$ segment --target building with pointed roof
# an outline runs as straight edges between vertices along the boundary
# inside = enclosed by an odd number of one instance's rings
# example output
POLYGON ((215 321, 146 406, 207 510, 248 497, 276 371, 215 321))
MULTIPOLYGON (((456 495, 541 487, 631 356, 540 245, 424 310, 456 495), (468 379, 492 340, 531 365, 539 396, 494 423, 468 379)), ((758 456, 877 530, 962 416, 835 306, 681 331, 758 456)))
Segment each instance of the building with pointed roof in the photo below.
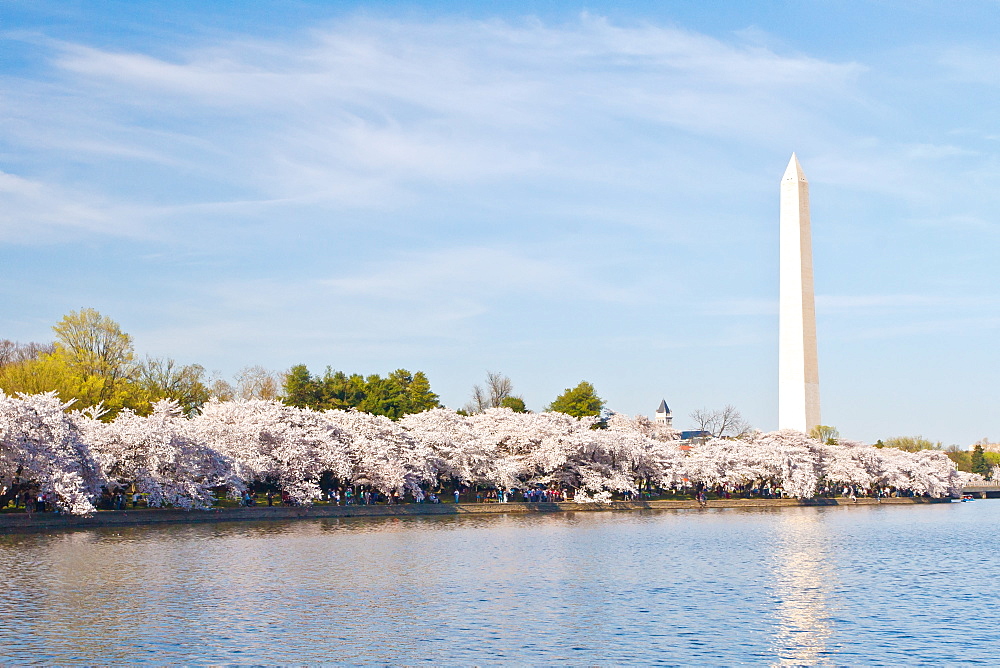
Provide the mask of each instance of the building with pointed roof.
POLYGON ((664 425, 668 427, 672 427, 672 414, 664 399, 661 402, 655 413, 655 423, 664 425))

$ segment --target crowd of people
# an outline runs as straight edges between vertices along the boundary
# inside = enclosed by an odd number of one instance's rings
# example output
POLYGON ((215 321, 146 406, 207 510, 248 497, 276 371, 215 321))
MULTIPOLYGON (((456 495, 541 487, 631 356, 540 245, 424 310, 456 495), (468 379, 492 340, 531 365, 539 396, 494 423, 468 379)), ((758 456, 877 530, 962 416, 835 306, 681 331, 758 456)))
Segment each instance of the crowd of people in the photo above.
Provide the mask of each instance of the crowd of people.
MULTIPOLYGON (((574 490, 563 487, 539 487, 520 489, 490 488, 459 486, 449 492, 443 489, 428 491, 419 488, 412 494, 386 493, 361 485, 344 485, 326 489, 317 503, 338 506, 396 505, 401 503, 440 504, 444 496, 456 503, 560 503, 578 500, 574 490)), ((609 496, 606 501, 678 500, 693 499, 705 504, 712 499, 775 499, 789 496, 779 485, 714 485, 695 484, 667 490, 648 490, 642 493, 628 490, 609 496)), ((30 513, 62 512, 51 493, 28 489, 11 494, 8 489, 0 489, 0 509, 19 510, 30 513)), ((889 498, 930 496, 913 490, 892 487, 845 485, 841 486, 823 486, 816 495, 822 498, 841 498, 855 501, 859 498, 889 498)), ((265 486, 264 490, 245 489, 239 495, 238 505, 246 507, 265 506, 296 506, 303 505, 286 491, 265 486)), ((104 488, 96 505, 99 510, 132 510, 149 507, 147 496, 137 491, 111 490, 104 488)), ((230 496, 224 488, 217 489, 217 503, 225 503, 230 496)))

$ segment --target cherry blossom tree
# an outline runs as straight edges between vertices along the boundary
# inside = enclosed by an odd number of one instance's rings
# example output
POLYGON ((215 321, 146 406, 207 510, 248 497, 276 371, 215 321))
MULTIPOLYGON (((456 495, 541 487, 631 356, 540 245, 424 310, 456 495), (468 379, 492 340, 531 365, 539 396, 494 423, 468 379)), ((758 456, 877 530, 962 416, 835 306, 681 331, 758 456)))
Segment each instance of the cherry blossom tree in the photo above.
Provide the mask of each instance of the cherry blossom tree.
POLYGON ((892 489, 910 494, 940 497, 955 493, 971 481, 939 450, 911 452, 848 441, 824 442, 790 430, 766 433, 748 431, 738 438, 710 438, 696 444, 681 442, 678 432, 645 418, 611 414, 606 429, 594 429, 595 417, 578 418, 555 412, 532 414, 494 407, 469 416, 445 409, 434 409, 393 420, 352 409, 320 411, 293 407, 271 400, 208 401, 197 416, 187 418, 175 401, 159 401, 147 418, 125 409, 110 424, 99 421, 96 411, 70 413, 54 394, 11 396, 0 393, 0 485, 30 484, 55 495, 60 506, 72 512, 92 512, 92 500, 104 484, 113 488, 134 485, 149 496, 150 504, 194 508, 210 507, 212 487, 225 486, 236 492, 261 481, 279 486, 295 502, 309 504, 321 497, 320 477, 328 475, 345 484, 362 485, 386 494, 422 498, 424 487, 455 484, 501 489, 570 488, 578 500, 608 501, 620 494, 701 486, 727 491, 769 488, 771 493, 800 498, 845 487, 865 493, 892 489))
POLYGON ((352 467, 348 448, 349 436, 318 412, 289 406, 276 401, 255 399, 226 402, 211 400, 203 406, 201 414, 191 420, 193 428, 198 437, 232 461, 237 479, 248 485, 256 481, 276 483, 296 503, 310 503, 320 498, 321 492, 318 482, 323 472, 330 471, 340 479, 349 476, 352 467))
MULTIPOLYGON (((439 476, 454 478, 462 483, 507 488, 546 486, 588 490, 595 494, 605 491, 635 492, 639 481, 674 482, 679 456, 675 442, 669 447, 632 426, 631 420, 611 417, 611 429, 593 430, 595 417, 576 418, 560 413, 524 414, 505 408, 494 408, 466 417, 444 408, 405 417, 399 423, 417 439, 430 447, 439 476)), ((660 435, 671 440, 676 434, 670 433, 660 435)))
POLYGON ((213 487, 226 486, 233 490, 243 489, 231 459, 208 446, 191 421, 185 418, 180 404, 174 400, 162 400, 153 404, 153 412, 147 417, 142 417, 128 409, 122 410, 113 422, 107 423, 81 416, 80 424, 111 486, 124 489, 134 486, 135 491, 146 494, 148 505, 152 507, 167 505, 187 509, 206 509, 213 506, 213 487))
POLYGON ((91 514, 95 509, 92 500, 99 492, 104 480, 100 467, 74 418, 66 410, 70 404, 60 401, 54 392, 13 397, 0 391, 0 485, 7 489, 15 485, 26 486, 44 494, 51 494, 57 507, 74 514, 91 514))
POLYGON ((497 480, 495 473, 496 457, 489 438, 485 438, 481 430, 474 429, 469 417, 448 409, 440 408, 404 416, 398 423, 413 439, 426 447, 434 477, 434 482, 439 485, 453 480, 465 485, 478 484, 502 484, 510 480, 510 476, 503 476, 503 481, 497 480))
POLYGON ((422 497, 421 484, 433 481, 435 477, 431 450, 426 444, 413 438, 403 427, 384 416, 365 413, 353 409, 348 411, 330 410, 320 414, 321 418, 346 441, 350 464, 348 469, 338 468, 338 477, 346 478, 356 484, 368 485, 385 494, 403 494, 408 491, 416 497, 422 497))

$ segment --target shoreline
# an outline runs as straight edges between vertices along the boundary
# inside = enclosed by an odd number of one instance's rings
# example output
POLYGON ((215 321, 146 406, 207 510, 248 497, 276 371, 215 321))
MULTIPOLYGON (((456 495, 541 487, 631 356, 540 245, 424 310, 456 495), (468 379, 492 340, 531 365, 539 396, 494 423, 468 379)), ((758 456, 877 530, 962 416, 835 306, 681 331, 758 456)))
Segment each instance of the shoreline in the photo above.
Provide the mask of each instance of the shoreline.
POLYGON ((212 522, 269 521, 304 519, 371 517, 437 516, 611 511, 813 507, 842 507, 888 505, 917 505, 951 503, 951 498, 859 498, 855 501, 834 498, 792 499, 727 499, 709 500, 703 505, 695 500, 616 501, 609 503, 493 503, 362 505, 338 506, 220 508, 211 510, 140 509, 113 511, 100 511, 89 517, 40 513, 0 514, 0 533, 29 533, 88 528, 212 522))

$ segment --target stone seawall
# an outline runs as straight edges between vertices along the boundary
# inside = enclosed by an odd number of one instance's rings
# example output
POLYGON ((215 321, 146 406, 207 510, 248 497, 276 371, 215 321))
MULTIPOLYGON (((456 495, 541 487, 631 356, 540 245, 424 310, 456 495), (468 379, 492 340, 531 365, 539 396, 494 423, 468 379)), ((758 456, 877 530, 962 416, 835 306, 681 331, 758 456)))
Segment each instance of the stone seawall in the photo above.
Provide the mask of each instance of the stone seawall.
POLYGON ((54 513, 36 513, 0 514, 0 533, 43 532, 64 529, 183 523, 280 520, 357 517, 385 517, 439 515, 464 515, 609 511, 808 507, 814 506, 909 505, 919 504, 950 503, 951 499, 899 498, 872 499, 860 497, 856 502, 845 499, 751 499, 709 500, 703 505, 693 500, 620 501, 609 503, 488 503, 373 505, 285 507, 222 508, 205 511, 189 511, 166 509, 143 509, 116 511, 101 511, 90 517, 58 515, 54 513))

